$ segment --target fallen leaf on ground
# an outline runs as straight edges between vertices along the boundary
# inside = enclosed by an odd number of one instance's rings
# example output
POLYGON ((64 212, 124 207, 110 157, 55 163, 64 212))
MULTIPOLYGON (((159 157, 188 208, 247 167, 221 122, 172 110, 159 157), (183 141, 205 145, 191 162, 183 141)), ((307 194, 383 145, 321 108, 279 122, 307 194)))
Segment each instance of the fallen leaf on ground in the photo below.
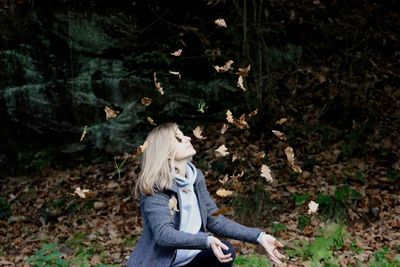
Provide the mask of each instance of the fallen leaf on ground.
POLYGON ((308 210, 308 214, 316 213, 318 208, 319 204, 313 201, 310 201, 308 205, 309 209, 308 210))
POLYGON ((235 62, 232 60, 227 61, 224 65, 225 66, 219 67, 221 66, 213 66, 217 72, 224 72, 228 71, 231 67, 231 65, 235 62))
POLYGON ((91 190, 86 189, 82 189, 79 187, 77 187, 74 192, 74 194, 75 194, 81 198, 86 198, 86 193, 87 193, 91 190))
POLYGON ((163 87, 161 87, 161 83, 159 82, 158 82, 156 74, 156 72, 154 72, 153 75, 154 79, 154 83, 156 88, 162 96, 163 95, 164 95, 163 87))
POLYGON ((89 126, 85 125, 80 139, 80 142, 82 142, 85 137, 87 133, 87 129, 88 127, 89 126))
POLYGON ((194 136, 199 139, 206 139, 206 137, 203 137, 202 134, 203 128, 201 126, 197 126, 193 131, 194 136))
POLYGON ((272 130, 272 131, 277 138, 281 140, 286 140, 287 138, 285 134, 277 130, 272 130))
POLYGON ((157 125, 151 117, 148 117, 146 118, 149 124, 153 125, 157 125))
POLYGON ((147 97, 143 97, 141 100, 141 103, 146 106, 149 106, 151 104, 152 100, 152 99, 147 97))

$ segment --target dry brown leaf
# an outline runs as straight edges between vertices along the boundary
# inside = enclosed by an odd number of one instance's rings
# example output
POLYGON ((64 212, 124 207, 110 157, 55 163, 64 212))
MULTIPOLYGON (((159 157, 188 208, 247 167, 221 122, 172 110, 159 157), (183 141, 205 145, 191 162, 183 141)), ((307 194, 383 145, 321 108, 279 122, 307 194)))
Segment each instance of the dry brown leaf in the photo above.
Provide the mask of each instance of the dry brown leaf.
POLYGON ((316 213, 318 209, 319 204, 313 201, 310 201, 308 205, 309 209, 308 210, 308 214, 316 213))
POLYGON ((249 118, 258 114, 258 107, 257 109, 253 111, 248 114, 248 118, 249 118))
POLYGON ((229 153, 225 145, 220 145, 222 146, 218 147, 219 148, 214 151, 218 153, 216 153, 217 155, 217 157, 223 157, 229 154, 229 153))
POLYGON ((149 124, 153 125, 157 125, 158 124, 154 123, 154 120, 150 117, 148 117, 146 118, 149 124))
POLYGON ((290 167, 291 167, 294 172, 298 173, 302 173, 300 166, 295 163, 295 158, 293 150, 289 145, 288 147, 286 147, 284 151, 287 157, 288 162, 290 167))
POLYGON ((228 125, 224 123, 220 131, 220 132, 222 135, 225 134, 225 133, 229 127, 228 125))
POLYGON ((237 120, 235 120, 235 125, 241 129, 245 129, 250 127, 249 126, 245 119, 246 119, 245 114, 242 114, 240 118, 237 120))
POLYGON ((232 155, 232 162, 233 162, 238 159, 238 155, 236 153, 232 155))
POLYGON ((201 126, 197 126, 193 131, 194 136, 199 139, 206 139, 206 137, 203 137, 202 134, 203 128, 201 126))
POLYGON ((221 66, 213 66, 217 72, 225 72, 229 70, 230 70, 231 66, 234 62, 233 60, 231 60, 227 61, 224 65, 225 66, 219 67, 221 66))
POLYGON ((80 187, 77 187, 74 192, 74 194, 80 197, 81 198, 86 198, 86 193, 87 193, 91 190, 86 189, 82 189, 81 191, 80 187))
POLYGON ((141 100, 141 103, 146 106, 149 106, 151 104, 152 100, 152 99, 147 97, 143 97, 141 100))
POLYGON ((170 53, 172 55, 178 57, 182 54, 182 49, 179 49, 174 52, 170 53))
POLYGON ((215 24, 219 25, 218 26, 227 28, 227 27, 226 23, 224 19, 220 18, 221 19, 216 19, 215 22, 215 24))
POLYGON ((287 122, 287 118, 283 118, 279 119, 279 120, 275 122, 275 124, 280 125, 282 125, 287 122))
POLYGON ((249 65, 245 68, 240 68, 238 69, 239 73, 238 71, 239 76, 244 77, 246 77, 247 76, 249 71, 250 71, 251 67, 251 65, 249 65))
POLYGON ((271 175, 271 171, 267 165, 263 164, 260 171, 261 171, 261 176, 265 178, 267 182, 272 183, 273 181, 273 179, 271 175))
POLYGON ((220 179, 219 178, 219 182, 223 184, 227 182, 229 177, 227 173, 222 180, 220 179))
POLYGON ((272 130, 272 131, 277 138, 281 140, 286 140, 287 138, 285 134, 281 132, 276 130, 272 130))
POLYGON ((169 72, 170 74, 178 76, 179 79, 181 79, 181 75, 179 71, 172 71, 170 70, 169 72))
POLYGON ((118 111, 116 111, 111 108, 106 106, 104 110, 106 114, 106 119, 109 120, 114 118, 117 117, 120 112, 118 111))
POLYGON ((239 76, 238 79, 237 83, 237 87, 241 88, 243 91, 246 91, 246 88, 244 86, 244 81, 243 76, 239 76))
POLYGON ((85 125, 80 139, 80 142, 82 142, 85 137, 87 133, 87 129, 88 127, 89 126, 85 125))
POLYGON ((93 255, 90 261, 90 265, 93 266, 97 265, 101 263, 101 259, 99 255, 95 254, 97 255, 93 255))
POLYGON ((161 83, 157 81, 156 72, 153 73, 154 83, 156 88, 162 96, 163 95, 164 95, 163 87, 161 87, 161 83))
POLYGON ((228 197, 232 195, 233 193, 233 191, 222 189, 218 189, 220 190, 217 190, 216 194, 221 197, 228 197))
POLYGON ((233 120, 232 112, 229 110, 227 110, 226 115, 226 120, 230 123, 234 123, 234 118, 233 120))

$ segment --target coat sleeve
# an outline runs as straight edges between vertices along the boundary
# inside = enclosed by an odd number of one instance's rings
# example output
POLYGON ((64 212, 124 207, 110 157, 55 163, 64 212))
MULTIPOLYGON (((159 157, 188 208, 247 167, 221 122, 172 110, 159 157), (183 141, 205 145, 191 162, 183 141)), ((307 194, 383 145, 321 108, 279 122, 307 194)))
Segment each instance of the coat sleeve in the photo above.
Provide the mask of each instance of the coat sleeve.
POLYGON ((207 243, 208 234, 203 232, 195 234, 188 233, 181 231, 175 229, 170 216, 169 199, 168 195, 163 193, 156 193, 151 196, 142 196, 142 206, 144 214, 145 215, 152 231, 155 243, 160 246, 181 249, 204 249, 208 248, 207 243))
POLYGON ((258 243, 257 239, 262 230, 258 228, 254 228, 245 226, 225 217, 224 215, 213 216, 211 215, 219 210, 215 202, 210 195, 205 182, 204 176, 199 169, 198 171, 199 173, 198 177, 199 181, 198 182, 199 192, 202 196, 203 201, 204 201, 207 208, 207 229, 211 232, 215 234, 220 236, 234 239, 248 242, 256 244, 258 243))

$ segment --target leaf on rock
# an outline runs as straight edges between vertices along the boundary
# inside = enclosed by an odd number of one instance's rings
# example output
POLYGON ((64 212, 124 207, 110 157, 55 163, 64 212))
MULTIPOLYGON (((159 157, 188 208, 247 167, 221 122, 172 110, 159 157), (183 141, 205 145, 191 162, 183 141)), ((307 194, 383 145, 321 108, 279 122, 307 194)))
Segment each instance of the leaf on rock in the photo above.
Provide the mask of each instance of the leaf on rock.
POLYGON ((225 134, 225 133, 229 127, 228 125, 224 123, 220 131, 220 132, 222 135, 225 134))

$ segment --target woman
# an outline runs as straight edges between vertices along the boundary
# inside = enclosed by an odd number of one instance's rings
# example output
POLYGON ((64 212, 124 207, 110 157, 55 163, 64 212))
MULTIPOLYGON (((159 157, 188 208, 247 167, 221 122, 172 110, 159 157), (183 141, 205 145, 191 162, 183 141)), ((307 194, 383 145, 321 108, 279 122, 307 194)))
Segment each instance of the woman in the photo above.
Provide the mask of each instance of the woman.
POLYGON ((146 140, 149 144, 142 157, 141 170, 135 189, 135 194, 140 200, 141 212, 143 219, 143 232, 134 250, 131 254, 128 263, 128 267, 159 267, 198 266, 205 267, 232 266, 235 256, 235 250, 229 242, 223 241, 213 235, 261 244, 266 250, 271 260, 277 264, 281 264, 282 255, 276 249, 284 246, 273 237, 266 234, 260 229, 247 227, 226 218, 222 215, 213 216, 218 210, 207 189, 204 177, 200 170, 196 169, 191 161, 196 152, 191 143, 191 138, 184 135, 175 123, 167 123, 158 126, 151 131, 146 140))

